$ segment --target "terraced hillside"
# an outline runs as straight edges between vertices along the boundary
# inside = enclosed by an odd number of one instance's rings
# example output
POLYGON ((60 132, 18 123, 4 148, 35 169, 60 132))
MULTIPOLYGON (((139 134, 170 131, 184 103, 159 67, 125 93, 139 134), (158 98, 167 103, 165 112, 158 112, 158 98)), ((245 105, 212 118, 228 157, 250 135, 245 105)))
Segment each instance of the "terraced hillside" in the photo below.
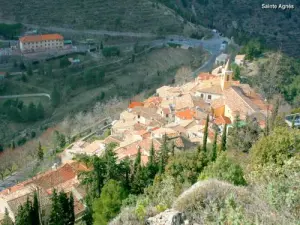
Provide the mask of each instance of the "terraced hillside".
POLYGON ((300 33, 300 0, 214 0, 158 0, 162 3, 178 11, 182 15, 195 21, 206 27, 216 28, 229 37, 233 36, 238 43, 244 43, 250 38, 262 38, 268 46, 281 49, 286 53, 290 55, 300 55, 299 49, 300 45, 300 41, 299 37, 300 33), (262 8, 262 4, 289 4, 294 5, 294 9, 270 9, 262 8))
POLYGON ((54 0, 50 1, 46 0, 29 0, 25 1, 15 0, 10 1, 1 1, 0 19, 3 19, 31 24, 54 26, 69 28, 100 29, 119 31, 129 31, 153 33, 157 34, 176 33, 182 33, 184 26, 184 22, 179 16, 175 16, 173 12, 163 5, 146 0, 63 0, 54 0))

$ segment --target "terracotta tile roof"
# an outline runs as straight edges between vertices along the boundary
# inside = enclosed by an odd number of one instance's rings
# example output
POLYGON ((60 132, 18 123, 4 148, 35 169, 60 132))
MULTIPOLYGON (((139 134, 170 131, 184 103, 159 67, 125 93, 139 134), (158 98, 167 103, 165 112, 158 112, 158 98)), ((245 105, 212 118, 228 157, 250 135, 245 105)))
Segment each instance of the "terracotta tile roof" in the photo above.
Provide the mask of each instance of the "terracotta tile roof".
POLYGON ((218 85, 213 85, 210 87, 205 88, 197 90, 200 92, 207 93, 208 93, 220 95, 222 95, 223 91, 221 86, 219 85, 221 84, 216 84, 218 85))
POLYGON ((152 132, 153 135, 165 135, 163 134, 169 135, 174 134, 178 135, 178 132, 170 128, 160 127, 162 128, 157 129, 153 131, 152 132))
POLYGON ((142 107, 144 106, 144 103, 142 102, 131 102, 128 107, 128 108, 132 108, 131 109, 139 106, 142 107))
POLYGON ((19 38, 20 42, 24 43, 29 42, 37 42, 49 40, 61 40, 65 39, 59 34, 46 34, 42 35, 34 35, 26 36, 19 38))
POLYGON ((134 124, 134 130, 139 131, 139 130, 143 130, 147 129, 147 126, 143 124, 139 123, 135 123, 137 124, 134 124))
POLYGON ((162 100, 162 98, 160 97, 151 97, 147 99, 144 101, 144 107, 155 107, 159 106, 162 100))
POLYGON ((104 141, 102 140, 96 140, 94 141, 88 145, 83 149, 84 152, 90 154, 94 154, 99 151, 101 150, 101 145, 105 144, 104 143, 104 141))
POLYGON ((230 118, 229 118, 225 116, 220 116, 216 118, 215 118, 214 122, 216 125, 220 125, 231 124, 231 122, 230 118))
POLYGON ((193 108, 194 106, 193 98, 192 98, 191 94, 185 94, 187 95, 183 95, 175 98, 175 110, 181 110, 187 108, 193 108))
POLYGON ((184 148, 184 144, 182 138, 180 137, 176 137, 178 138, 172 139, 173 140, 176 147, 179 148, 184 148))
POLYGON ((104 142, 105 144, 116 143, 118 144, 122 141, 121 138, 116 136, 111 135, 109 136, 108 137, 104 139, 104 142))
POLYGON ((208 80, 216 78, 216 76, 212 74, 208 73, 201 73, 197 76, 198 80, 203 81, 204 80, 208 80))
POLYGON ((193 119, 195 115, 195 111, 188 109, 186 109, 186 110, 178 112, 176 112, 176 117, 177 117, 184 120, 191 120, 193 119))

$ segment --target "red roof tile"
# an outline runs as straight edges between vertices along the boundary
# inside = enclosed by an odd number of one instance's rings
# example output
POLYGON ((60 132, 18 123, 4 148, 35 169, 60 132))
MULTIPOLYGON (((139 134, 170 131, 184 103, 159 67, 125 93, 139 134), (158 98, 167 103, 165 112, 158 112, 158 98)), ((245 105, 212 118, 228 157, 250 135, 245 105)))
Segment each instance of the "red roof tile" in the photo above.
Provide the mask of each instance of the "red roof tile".
POLYGON ((65 39, 59 34, 46 34, 42 35, 34 35, 26 36, 19 38, 20 42, 24 43, 27 42, 37 42, 49 40, 61 40, 65 39))
POLYGON ((195 112, 189 109, 186 109, 186 110, 178 112, 176 114, 177 117, 184 120, 189 120, 193 119, 194 115, 195 117, 195 112))
POLYGON ((230 118, 229 118, 225 116, 220 116, 216 118, 215 119, 214 121, 216 125, 220 125, 231 124, 231 122, 230 118))
POLYGON ((132 108, 131 109, 139 106, 142 107, 144 106, 144 103, 142 102, 131 102, 128 107, 128 108, 132 108))

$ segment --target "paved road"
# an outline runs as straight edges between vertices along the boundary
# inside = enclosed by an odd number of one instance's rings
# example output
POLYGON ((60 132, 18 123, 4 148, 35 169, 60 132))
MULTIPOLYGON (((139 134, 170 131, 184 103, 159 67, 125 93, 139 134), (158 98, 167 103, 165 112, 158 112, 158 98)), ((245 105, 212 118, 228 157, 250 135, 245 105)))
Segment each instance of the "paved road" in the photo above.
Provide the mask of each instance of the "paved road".
POLYGON ((26 27, 34 29, 42 29, 50 31, 65 33, 80 34, 86 34, 101 35, 118 36, 137 37, 148 37, 146 38, 156 37, 156 35, 155 34, 147 33, 126 32, 111 31, 105 30, 83 30, 66 28, 58 27, 52 27, 54 26, 48 27, 38 25, 30 24, 24 24, 26 27))
POLYGON ((50 101, 51 97, 49 94, 45 93, 37 93, 35 94, 26 94, 16 95, 0 96, 0 99, 4 99, 17 98, 35 97, 45 97, 49 98, 50 101))

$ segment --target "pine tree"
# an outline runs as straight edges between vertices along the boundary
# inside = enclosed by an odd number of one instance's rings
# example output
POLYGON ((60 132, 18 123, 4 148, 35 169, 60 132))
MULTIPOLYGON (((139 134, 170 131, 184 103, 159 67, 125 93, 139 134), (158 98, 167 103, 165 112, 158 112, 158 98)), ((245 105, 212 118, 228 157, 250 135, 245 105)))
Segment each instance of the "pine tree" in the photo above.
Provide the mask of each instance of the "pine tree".
POLYGON ((225 124, 222 135, 221 145, 221 149, 220 150, 222 151, 226 151, 227 137, 227 124, 225 124))
POLYGON ((214 140, 212 148, 211 161, 215 161, 217 157, 217 140, 218 134, 216 130, 215 133, 214 140))
POLYGON ((7 208, 5 208, 5 212, 4 217, 2 221, 1 225, 13 225, 13 223, 10 217, 9 218, 9 214, 7 208))
POLYGON ((200 143, 197 147, 197 155, 201 154, 199 153, 203 151, 202 150, 200 143))
POLYGON ((154 144, 152 140, 150 151, 149 150, 150 154, 148 158, 148 165, 154 165, 155 163, 155 153, 154 144))
POLYGON ((205 153, 207 150, 207 146, 208 132, 209 116, 209 114, 207 114, 207 116, 204 130, 203 141, 203 146, 202 148, 205 153))
POLYGON ((100 47, 101 51, 103 48, 103 42, 101 40, 100 47))
POLYGON ((39 119, 43 119, 44 117, 45 111, 44 113, 44 108, 41 102, 39 102, 39 103, 36 110, 37 118, 39 119))
POLYGON ((40 142, 39 141, 38 150, 38 154, 37 152, 38 158, 41 162, 42 160, 43 162, 44 157, 44 153, 40 142))

